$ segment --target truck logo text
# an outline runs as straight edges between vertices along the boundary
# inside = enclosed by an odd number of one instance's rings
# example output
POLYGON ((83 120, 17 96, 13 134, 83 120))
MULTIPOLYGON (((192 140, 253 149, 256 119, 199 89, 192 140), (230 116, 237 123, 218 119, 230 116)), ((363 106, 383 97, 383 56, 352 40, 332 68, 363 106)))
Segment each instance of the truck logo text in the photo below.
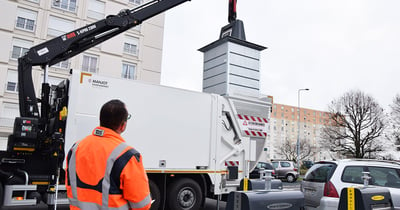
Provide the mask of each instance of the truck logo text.
POLYGON ((293 205, 289 203, 273 203, 275 204, 271 204, 266 207, 269 209, 287 209, 292 207, 293 205))
POLYGON ((92 82, 92 86, 103 87, 104 87, 108 88, 109 86, 107 81, 103 80, 99 80, 93 79, 92 82))
POLYGON ((88 26, 77 31, 76 31, 78 35, 80 35, 87 32, 92 30, 96 28, 96 25, 93 24, 93 25, 88 26))

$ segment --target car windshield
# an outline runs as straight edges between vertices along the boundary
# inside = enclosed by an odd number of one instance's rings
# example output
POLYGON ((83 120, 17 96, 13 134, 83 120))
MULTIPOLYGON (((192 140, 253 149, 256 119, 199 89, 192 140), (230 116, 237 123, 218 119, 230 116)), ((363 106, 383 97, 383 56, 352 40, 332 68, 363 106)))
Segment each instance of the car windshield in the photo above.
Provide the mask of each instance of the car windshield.
POLYGON ((326 182, 330 178, 333 173, 334 169, 336 168, 336 164, 332 163, 316 163, 309 169, 304 178, 305 181, 322 182, 326 182))
POLYGON ((272 169, 273 169, 273 168, 270 164, 262 162, 259 162, 257 166, 257 168, 272 169))

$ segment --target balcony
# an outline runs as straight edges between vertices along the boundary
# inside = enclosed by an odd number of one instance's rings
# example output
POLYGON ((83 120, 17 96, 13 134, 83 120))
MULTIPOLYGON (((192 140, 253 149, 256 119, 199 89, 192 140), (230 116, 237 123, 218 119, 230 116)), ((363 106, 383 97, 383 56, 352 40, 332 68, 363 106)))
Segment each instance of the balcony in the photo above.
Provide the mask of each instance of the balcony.
POLYGON ((3 130, 2 128, 10 129, 10 133, 11 132, 13 127, 14 121, 14 119, 12 118, 0 117, 0 132, 4 131, 3 130))

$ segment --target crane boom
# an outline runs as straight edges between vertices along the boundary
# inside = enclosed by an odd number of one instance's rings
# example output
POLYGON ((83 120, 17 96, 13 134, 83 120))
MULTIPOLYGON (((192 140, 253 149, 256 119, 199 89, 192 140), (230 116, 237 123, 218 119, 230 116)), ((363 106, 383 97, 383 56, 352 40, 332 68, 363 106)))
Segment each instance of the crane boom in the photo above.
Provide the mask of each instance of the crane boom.
POLYGON ((123 10, 116 15, 107 16, 106 18, 62 35, 33 47, 22 57, 18 61, 19 94, 20 108, 20 115, 23 117, 39 117, 38 106, 38 101, 35 95, 32 78, 32 66, 36 66, 40 65, 44 68, 55 64, 70 58, 119 34, 127 30, 140 24, 144 21, 167 10, 190 0, 153 0, 139 7, 129 10, 123 10))

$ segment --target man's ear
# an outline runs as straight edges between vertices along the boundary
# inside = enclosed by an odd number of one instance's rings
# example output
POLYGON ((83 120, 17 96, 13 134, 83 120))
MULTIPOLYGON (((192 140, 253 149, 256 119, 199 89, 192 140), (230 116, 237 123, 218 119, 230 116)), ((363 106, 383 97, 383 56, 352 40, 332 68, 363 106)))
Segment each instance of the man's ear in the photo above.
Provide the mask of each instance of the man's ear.
POLYGON ((119 126, 117 130, 117 133, 121 134, 121 133, 125 131, 127 123, 127 121, 123 121, 119 126))

